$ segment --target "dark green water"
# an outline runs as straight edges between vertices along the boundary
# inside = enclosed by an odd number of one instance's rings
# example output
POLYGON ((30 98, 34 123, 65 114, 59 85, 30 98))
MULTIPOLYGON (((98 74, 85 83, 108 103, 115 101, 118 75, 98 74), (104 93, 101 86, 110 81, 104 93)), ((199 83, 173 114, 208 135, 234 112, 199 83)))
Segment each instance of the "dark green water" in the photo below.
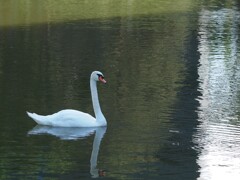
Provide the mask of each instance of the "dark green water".
POLYGON ((130 1, 117 1, 113 3, 106 0, 94 4, 90 1, 56 1, 52 0, 40 1, 10 1, 0 1, 0 134, 0 179, 88 179, 100 176, 109 179, 213 179, 239 179, 240 139, 239 106, 240 65, 239 34, 240 20, 239 3, 235 1, 218 1, 214 2, 188 0, 180 1, 165 1, 152 0, 148 2, 130 1), (98 86, 101 106, 108 123, 107 128, 57 128, 38 126, 26 115, 26 111, 42 114, 50 114, 63 109, 76 109, 93 114, 88 77, 93 70, 101 70, 109 84, 98 86))

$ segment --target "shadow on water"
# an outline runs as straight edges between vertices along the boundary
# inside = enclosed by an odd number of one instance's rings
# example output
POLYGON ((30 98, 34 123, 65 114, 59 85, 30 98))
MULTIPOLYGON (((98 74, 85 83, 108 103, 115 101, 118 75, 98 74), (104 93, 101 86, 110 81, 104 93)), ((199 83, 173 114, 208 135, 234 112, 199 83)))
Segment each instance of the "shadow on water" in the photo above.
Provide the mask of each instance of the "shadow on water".
POLYGON ((168 130, 171 135, 165 143, 165 147, 158 152, 157 157, 161 163, 158 164, 159 168, 159 172, 161 176, 165 179, 197 179, 199 176, 198 169, 199 171, 199 166, 196 161, 198 154, 193 148, 195 145, 192 140, 192 136, 195 134, 198 123, 198 112, 199 104, 198 99, 201 94, 198 89, 199 88, 198 73, 199 60, 198 45, 197 31, 192 30, 190 37, 187 42, 186 47, 185 56, 184 54, 185 60, 186 68, 184 72, 185 78, 183 82, 180 83, 184 85, 178 90, 178 100, 172 109, 173 109, 172 116, 170 121, 172 125, 168 130), (176 172, 179 176, 173 176, 176 172), (169 153, 172 156, 168 156, 169 153))

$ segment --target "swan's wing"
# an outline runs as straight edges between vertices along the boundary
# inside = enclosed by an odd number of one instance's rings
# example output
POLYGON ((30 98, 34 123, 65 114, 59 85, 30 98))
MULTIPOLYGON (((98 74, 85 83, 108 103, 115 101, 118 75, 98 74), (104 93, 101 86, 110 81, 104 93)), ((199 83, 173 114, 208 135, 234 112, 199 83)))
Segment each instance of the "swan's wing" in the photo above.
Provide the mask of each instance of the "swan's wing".
POLYGON ((30 117, 39 124, 44 125, 60 127, 92 127, 96 126, 96 119, 92 116, 90 114, 75 110, 69 109, 65 110, 63 110, 51 115, 44 116, 33 113, 28 113, 27 111, 28 116, 30 117))

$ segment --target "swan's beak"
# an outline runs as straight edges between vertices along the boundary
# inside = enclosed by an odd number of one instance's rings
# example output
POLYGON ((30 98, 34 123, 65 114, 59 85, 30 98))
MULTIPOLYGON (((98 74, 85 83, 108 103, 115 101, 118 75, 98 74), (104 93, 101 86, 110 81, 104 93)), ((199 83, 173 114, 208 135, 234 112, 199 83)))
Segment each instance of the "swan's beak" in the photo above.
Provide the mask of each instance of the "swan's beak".
POLYGON ((107 83, 105 79, 103 78, 105 77, 100 76, 99 78, 99 82, 100 81, 105 84, 107 83))

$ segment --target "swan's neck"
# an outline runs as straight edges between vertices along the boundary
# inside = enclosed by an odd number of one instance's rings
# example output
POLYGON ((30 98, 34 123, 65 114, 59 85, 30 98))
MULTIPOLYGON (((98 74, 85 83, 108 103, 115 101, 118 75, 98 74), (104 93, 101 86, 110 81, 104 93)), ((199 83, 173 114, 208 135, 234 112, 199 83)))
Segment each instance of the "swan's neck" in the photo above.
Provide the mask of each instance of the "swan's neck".
POLYGON ((94 111, 96 119, 96 121, 102 125, 102 126, 106 125, 106 120, 101 110, 99 102, 97 88, 96 81, 95 81, 91 79, 90 82, 91 93, 93 106, 94 111))

